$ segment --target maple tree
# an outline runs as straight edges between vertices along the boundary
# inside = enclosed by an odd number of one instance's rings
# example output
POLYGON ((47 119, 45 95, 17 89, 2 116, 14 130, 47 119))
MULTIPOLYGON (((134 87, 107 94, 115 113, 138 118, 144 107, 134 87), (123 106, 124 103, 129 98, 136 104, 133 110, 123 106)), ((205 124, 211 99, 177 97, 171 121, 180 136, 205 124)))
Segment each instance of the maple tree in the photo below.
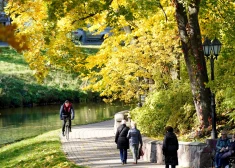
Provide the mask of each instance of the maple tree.
POLYGON ((221 38, 224 44, 232 47, 235 38, 232 38, 234 34, 234 2, 228 1, 218 0, 199 1, 201 0, 158 0, 154 1, 148 0, 77 0, 54 0, 50 1, 46 0, 9 0, 6 10, 11 17, 13 22, 17 24, 17 32, 14 33, 19 37, 28 37, 27 44, 28 50, 24 52, 25 59, 29 62, 30 67, 35 70, 35 75, 40 81, 46 76, 49 70, 59 68, 72 72, 79 72, 84 78, 85 83, 89 83, 88 89, 99 91, 102 96, 106 96, 111 101, 118 99, 128 102, 139 95, 148 94, 148 90, 152 88, 147 81, 154 80, 155 84, 155 89, 167 89, 173 80, 180 79, 179 69, 179 64, 182 60, 181 53, 183 52, 185 62, 188 72, 196 111, 201 128, 209 127, 210 109, 210 90, 206 85, 208 81, 207 69, 205 60, 202 49, 202 40, 205 35, 212 37, 216 35, 221 38), (88 29, 101 31, 108 26, 112 27, 112 35, 106 38, 99 51, 96 55, 88 56, 81 52, 79 47, 75 47, 71 40, 70 32, 78 28, 82 28, 87 29, 87 25, 93 25, 88 29), (230 36, 229 31, 233 31, 230 36))

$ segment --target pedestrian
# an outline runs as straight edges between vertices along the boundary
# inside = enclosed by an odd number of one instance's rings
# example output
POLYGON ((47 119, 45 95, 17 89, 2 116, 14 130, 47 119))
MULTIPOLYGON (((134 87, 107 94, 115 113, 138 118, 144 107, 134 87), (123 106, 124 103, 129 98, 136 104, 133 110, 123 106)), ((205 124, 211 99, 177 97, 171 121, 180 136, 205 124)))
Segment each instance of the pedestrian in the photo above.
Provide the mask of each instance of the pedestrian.
POLYGON ((178 141, 177 137, 173 131, 173 128, 170 126, 165 127, 166 133, 164 137, 162 149, 163 150, 163 154, 165 157, 165 168, 169 168, 169 165, 171 165, 171 168, 175 168, 178 163, 178 158, 177 151, 179 147, 178 141))
POLYGON ((64 132, 65 130, 65 125, 67 121, 67 117, 68 119, 69 125, 69 129, 71 133, 71 120, 75 119, 74 118, 74 110, 72 104, 69 100, 66 100, 63 104, 62 106, 61 104, 60 113, 60 119, 63 120, 62 133, 63 136, 65 136, 64 132))
POLYGON ((143 146, 142 137, 140 132, 137 128, 137 126, 135 122, 131 122, 131 128, 128 133, 127 137, 129 140, 130 146, 133 156, 134 161, 133 164, 137 164, 138 154, 139 156, 139 151, 142 147, 143 146))
POLYGON ((224 129, 221 133, 221 137, 217 140, 216 147, 215 165, 216 168, 221 168, 221 166, 227 166, 229 164, 228 161, 229 160, 223 159, 221 158, 224 153, 229 151, 230 141, 228 137, 227 138, 227 133, 224 129))
POLYGON ((122 123, 117 129, 115 136, 115 142, 117 145, 117 149, 119 149, 120 153, 120 158, 123 165, 126 164, 127 164, 127 149, 129 149, 129 143, 127 138, 128 130, 129 132, 129 127, 126 126, 126 119, 125 121, 123 118, 122 123))

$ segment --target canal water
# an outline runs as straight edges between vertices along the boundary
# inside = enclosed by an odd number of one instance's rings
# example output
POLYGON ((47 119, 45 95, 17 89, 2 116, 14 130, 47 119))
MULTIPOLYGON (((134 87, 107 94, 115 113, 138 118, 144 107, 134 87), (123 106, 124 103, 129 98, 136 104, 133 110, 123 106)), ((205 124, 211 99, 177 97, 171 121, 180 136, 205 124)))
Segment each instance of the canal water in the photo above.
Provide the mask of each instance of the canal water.
MULTIPOLYGON (((0 109, 0 133, 1 131, 0 140, 0 146, 4 144, 9 143, 23 139, 29 137, 35 136, 50 130, 53 130, 61 128, 63 122, 60 120, 59 113, 60 105, 50 105, 48 106, 41 106, 29 108, 22 108, 0 109)), ((101 121, 107 118, 113 117, 115 113, 125 110, 129 110, 129 107, 124 105, 119 104, 113 105, 102 103, 96 104, 98 103, 91 103, 87 104, 73 104, 75 111, 75 118, 72 122, 72 125, 78 125, 101 121)))

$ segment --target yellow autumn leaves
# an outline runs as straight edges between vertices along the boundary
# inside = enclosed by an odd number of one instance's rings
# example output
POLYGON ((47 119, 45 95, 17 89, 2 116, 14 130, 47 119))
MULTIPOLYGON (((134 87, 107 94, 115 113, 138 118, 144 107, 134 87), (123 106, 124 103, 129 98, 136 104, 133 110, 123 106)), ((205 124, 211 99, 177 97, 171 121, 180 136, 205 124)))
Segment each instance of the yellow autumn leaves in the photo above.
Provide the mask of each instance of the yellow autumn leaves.
MULTIPOLYGON (((17 25, 14 29, 15 32, 10 34, 8 40, 14 48, 22 50, 29 49, 23 53, 26 59, 34 70, 38 80, 42 80, 51 68, 60 68, 73 72, 78 72, 86 76, 85 80, 89 80, 89 88, 98 91, 115 99, 122 99, 128 101, 132 99, 140 92, 145 93, 149 87, 148 83, 143 82, 139 83, 136 79, 138 77, 169 83, 172 78, 170 72, 174 72, 177 67, 181 53, 181 46, 178 34, 178 30, 174 15, 175 8, 168 0, 150 1, 144 1, 138 0, 134 1, 120 0, 107 1, 83 0, 53 1, 33 0, 35 1, 27 0, 23 2, 15 0, 9 0, 6 10, 12 17, 13 23, 17 25), (92 25, 89 29, 101 31, 108 26, 112 27, 112 34, 103 43, 99 52, 95 55, 88 56, 81 52, 79 47, 75 47, 71 40, 71 31, 80 28, 86 28, 88 25, 92 25), (125 31, 125 27, 129 27, 130 32, 125 31), (13 42, 18 38, 22 42, 13 42)), ((233 10, 229 6, 230 2, 226 2, 227 6, 223 6, 222 1, 215 5, 211 1, 207 1, 200 7, 201 11, 200 25, 202 31, 202 35, 209 34, 210 37, 223 28, 213 20, 218 19, 221 23, 224 14, 226 10, 233 10), (220 6, 223 10, 217 10, 220 6)))

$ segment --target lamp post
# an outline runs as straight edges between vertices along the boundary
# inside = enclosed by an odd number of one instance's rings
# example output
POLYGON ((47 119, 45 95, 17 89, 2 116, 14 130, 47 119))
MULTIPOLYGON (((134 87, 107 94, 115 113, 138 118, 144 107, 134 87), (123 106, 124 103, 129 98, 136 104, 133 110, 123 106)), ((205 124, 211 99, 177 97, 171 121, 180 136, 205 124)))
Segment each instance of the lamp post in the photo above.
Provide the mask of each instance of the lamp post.
MULTIPOLYGON (((221 48, 221 42, 217 39, 216 38, 211 42, 206 36, 206 38, 203 44, 203 49, 204 55, 208 58, 206 59, 210 59, 211 71, 211 79, 213 82, 214 78, 214 60, 217 59, 218 56, 221 48)), ((216 109, 215 98, 215 94, 211 92, 211 108, 212 124, 212 128, 211 137, 212 139, 216 139, 217 138, 216 125, 216 109)))

